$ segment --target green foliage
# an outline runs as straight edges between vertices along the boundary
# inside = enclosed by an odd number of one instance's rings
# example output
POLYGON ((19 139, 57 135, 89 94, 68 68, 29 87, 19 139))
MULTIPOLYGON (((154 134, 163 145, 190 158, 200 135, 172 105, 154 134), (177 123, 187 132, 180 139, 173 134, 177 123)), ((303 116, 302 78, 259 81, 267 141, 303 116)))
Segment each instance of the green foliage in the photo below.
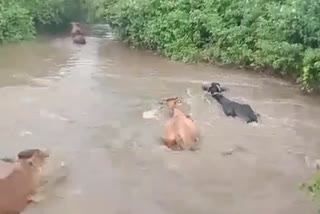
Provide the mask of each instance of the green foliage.
POLYGON ((33 19, 30 15, 30 12, 26 9, 22 7, 18 4, 14 2, 9 3, 5 1, 0 1, 0 41, 12 42, 24 39, 32 38, 35 32, 35 28, 33 24, 33 19))
POLYGON ((187 0, 99 0, 100 8, 104 8, 104 15, 111 26, 115 28, 121 37, 130 44, 134 46, 152 49, 160 52, 171 58, 186 61, 195 61, 199 60, 213 62, 220 62, 228 64, 239 64, 258 69, 271 69, 283 75, 289 75, 297 79, 305 91, 319 90, 320 72, 319 66, 320 26, 320 1, 316 0, 217 0, 199 0, 195 1, 187 0))
MULTIPOLYGON (((301 185, 302 189, 306 190, 309 194, 310 193, 313 199, 314 200, 320 202, 320 176, 319 172, 317 172, 312 180, 308 183, 304 183, 301 185)), ((319 208, 319 212, 320 214, 320 210, 319 208)))
POLYGON ((83 9, 85 3, 81 0, 0 0, 0 43, 7 42, 11 42, 33 38, 36 32, 36 28, 52 28, 57 30, 61 27, 66 26, 70 27, 70 21, 81 21, 85 19, 86 15, 83 9))
POLYGON ((44 24, 42 25, 51 24, 58 24, 62 22, 62 13, 64 8, 63 7, 64 0, 45 0, 47 1, 41 0, 24 0, 24 1, 22 5, 29 10, 31 15, 33 16, 34 20, 37 24, 44 24))
POLYGON ((56 31, 62 25, 69 27, 69 21, 80 21, 99 22, 103 16, 118 32, 121 37, 131 45, 155 50, 173 59, 186 61, 196 61, 221 62, 227 64, 238 64, 248 66, 257 69, 271 69, 283 75, 289 75, 297 79, 303 89, 308 92, 320 91, 320 15, 320 1, 314 0, 201 0, 194 1, 189 0, 0 0, 0 42, 10 42, 32 38, 35 34, 37 28, 50 26, 56 31))
POLYGON ((314 90, 320 91, 319 81, 320 83, 320 48, 314 49, 309 48, 305 52, 305 53, 303 61, 303 69, 302 74, 300 78, 300 82, 301 82, 304 89, 310 92, 314 90))
POLYGON ((83 7, 86 11, 87 21, 90 23, 95 23, 103 21, 105 10, 104 10, 107 6, 108 1, 107 3, 105 0, 84 0, 83 7))

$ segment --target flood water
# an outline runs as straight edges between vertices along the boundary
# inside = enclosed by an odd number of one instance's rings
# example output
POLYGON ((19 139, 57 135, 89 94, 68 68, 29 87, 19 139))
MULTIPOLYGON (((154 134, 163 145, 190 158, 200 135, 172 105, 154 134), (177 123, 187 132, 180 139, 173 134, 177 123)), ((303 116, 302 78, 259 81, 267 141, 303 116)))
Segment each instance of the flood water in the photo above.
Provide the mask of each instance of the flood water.
POLYGON ((68 37, 53 38, 43 37, 34 41, 0 46, 0 122, 1 156, 10 156, 25 148, 48 148, 52 154, 63 158, 68 168, 68 178, 52 188, 46 199, 29 207, 24 214, 81 214, 94 213, 123 214, 190 214, 199 213, 212 214, 288 214, 317 213, 316 207, 307 194, 299 190, 299 184, 312 176, 312 169, 307 167, 306 159, 313 160, 320 158, 320 102, 318 98, 303 96, 295 86, 277 79, 252 72, 225 69, 204 65, 189 65, 170 61, 146 51, 133 50, 118 42, 110 33, 106 34, 96 31, 87 40, 87 46, 74 45, 68 37), (142 118, 143 112, 158 108, 160 98, 180 95, 190 106, 190 111, 201 132, 200 150, 193 152, 172 152, 161 145, 159 138, 162 133, 163 121, 142 118), (230 89, 225 95, 230 99, 250 104, 261 116, 261 123, 257 125, 248 125, 238 119, 225 117, 219 105, 209 97, 205 97, 201 87, 203 81, 219 82, 230 89), (238 148, 230 155, 223 155, 234 148, 238 148))

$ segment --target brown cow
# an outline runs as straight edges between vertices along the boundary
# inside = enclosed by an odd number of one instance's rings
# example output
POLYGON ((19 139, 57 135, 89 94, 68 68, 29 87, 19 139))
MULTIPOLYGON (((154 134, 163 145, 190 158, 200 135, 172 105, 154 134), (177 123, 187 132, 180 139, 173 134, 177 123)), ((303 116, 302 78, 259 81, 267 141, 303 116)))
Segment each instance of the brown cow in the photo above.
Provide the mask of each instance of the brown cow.
POLYGON ((76 22, 71 22, 72 28, 71 33, 71 37, 75 37, 74 36, 79 34, 83 35, 84 34, 83 31, 80 26, 80 23, 76 22))
POLYGON ((79 35, 74 36, 72 39, 73 39, 73 43, 85 45, 83 44, 86 44, 86 41, 84 36, 79 34, 79 35))
POLYGON ((71 24, 72 24, 71 36, 74 43, 79 44, 86 44, 86 39, 85 41, 84 33, 80 26, 80 23, 76 22, 72 22, 71 24))
POLYGON ((165 125, 165 135, 162 139, 165 145, 169 148, 173 150, 195 150, 194 146, 198 139, 198 133, 194 121, 190 117, 185 115, 182 111, 177 108, 179 101, 177 97, 174 98, 170 98, 165 100, 165 104, 166 103, 171 113, 171 116, 165 125))
POLYGON ((12 162, 0 161, 0 214, 18 214, 23 211, 30 202, 32 202, 32 196, 35 192, 40 183, 41 174, 41 170, 45 160, 49 155, 47 152, 36 149, 34 150, 27 150, 23 151, 18 154, 18 159, 12 162))

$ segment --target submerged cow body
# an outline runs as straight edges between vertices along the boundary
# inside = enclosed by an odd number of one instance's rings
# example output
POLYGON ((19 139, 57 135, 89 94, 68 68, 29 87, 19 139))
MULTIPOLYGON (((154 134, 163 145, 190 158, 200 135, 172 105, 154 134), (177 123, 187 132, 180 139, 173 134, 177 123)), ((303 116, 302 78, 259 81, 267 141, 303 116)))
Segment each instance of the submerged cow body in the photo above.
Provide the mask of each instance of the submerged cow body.
POLYGON ((203 84, 202 87, 203 90, 210 93, 211 94, 213 98, 215 98, 222 107, 223 110, 226 116, 238 117, 243 119, 243 120, 247 122, 245 123, 258 122, 258 120, 259 114, 256 114, 253 110, 250 105, 246 104, 241 104, 230 100, 223 96, 221 93, 228 90, 227 88, 223 87, 218 83, 214 82, 210 83, 212 84, 203 84))
POLYGON ((177 108, 178 98, 170 98, 165 101, 171 112, 171 116, 165 125, 165 134, 162 139, 165 145, 169 148, 173 150, 195 150, 194 146, 198 139, 198 134, 195 123, 190 117, 185 115, 182 111, 177 108))
POLYGON ((84 33, 80 26, 80 23, 74 22, 70 23, 72 24, 71 36, 74 43, 79 44, 86 44, 86 39, 85 41, 84 33))
POLYGON ((28 204, 32 202, 32 196, 35 192, 40 182, 41 174, 41 169, 46 159, 49 155, 48 153, 40 150, 27 150, 23 151, 18 154, 18 160, 8 159, 5 161, 0 160, 0 214, 18 214, 24 210, 28 204))
POLYGON ((224 97, 222 94, 217 93, 212 95, 221 105, 224 112, 226 116, 238 117, 242 119, 248 123, 254 122, 258 122, 258 114, 256 114, 253 110, 250 105, 246 104, 241 104, 230 100, 224 97))
POLYGON ((83 44, 81 45, 86 44, 86 41, 83 35, 77 35, 73 37, 73 42, 77 44, 83 44))

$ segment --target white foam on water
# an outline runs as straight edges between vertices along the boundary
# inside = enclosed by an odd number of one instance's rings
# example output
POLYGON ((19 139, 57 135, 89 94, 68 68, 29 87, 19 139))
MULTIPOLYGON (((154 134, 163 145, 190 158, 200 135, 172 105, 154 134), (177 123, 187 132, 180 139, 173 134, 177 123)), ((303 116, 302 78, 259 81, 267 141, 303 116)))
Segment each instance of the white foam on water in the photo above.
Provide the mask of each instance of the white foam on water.
POLYGON ((241 83, 229 82, 225 82, 222 84, 220 85, 224 85, 235 86, 246 87, 257 88, 261 88, 261 86, 259 85, 251 84, 241 83))
POLYGON ((154 109, 147 111, 143 112, 143 119, 154 119, 159 120, 158 109, 154 109))
POLYGON ((20 136, 24 137, 24 136, 28 135, 32 135, 32 132, 25 130, 23 130, 20 132, 20 136))
POLYGON ((190 88, 187 88, 186 92, 189 97, 192 97, 191 90, 190 88))
POLYGON ((58 115, 54 113, 49 112, 46 110, 40 110, 40 115, 45 118, 51 119, 55 119, 65 121, 69 121, 68 119, 62 116, 58 115))
POLYGON ((304 157, 304 161, 307 168, 309 168, 319 170, 320 168, 320 159, 311 160, 308 156, 305 155, 304 157))

